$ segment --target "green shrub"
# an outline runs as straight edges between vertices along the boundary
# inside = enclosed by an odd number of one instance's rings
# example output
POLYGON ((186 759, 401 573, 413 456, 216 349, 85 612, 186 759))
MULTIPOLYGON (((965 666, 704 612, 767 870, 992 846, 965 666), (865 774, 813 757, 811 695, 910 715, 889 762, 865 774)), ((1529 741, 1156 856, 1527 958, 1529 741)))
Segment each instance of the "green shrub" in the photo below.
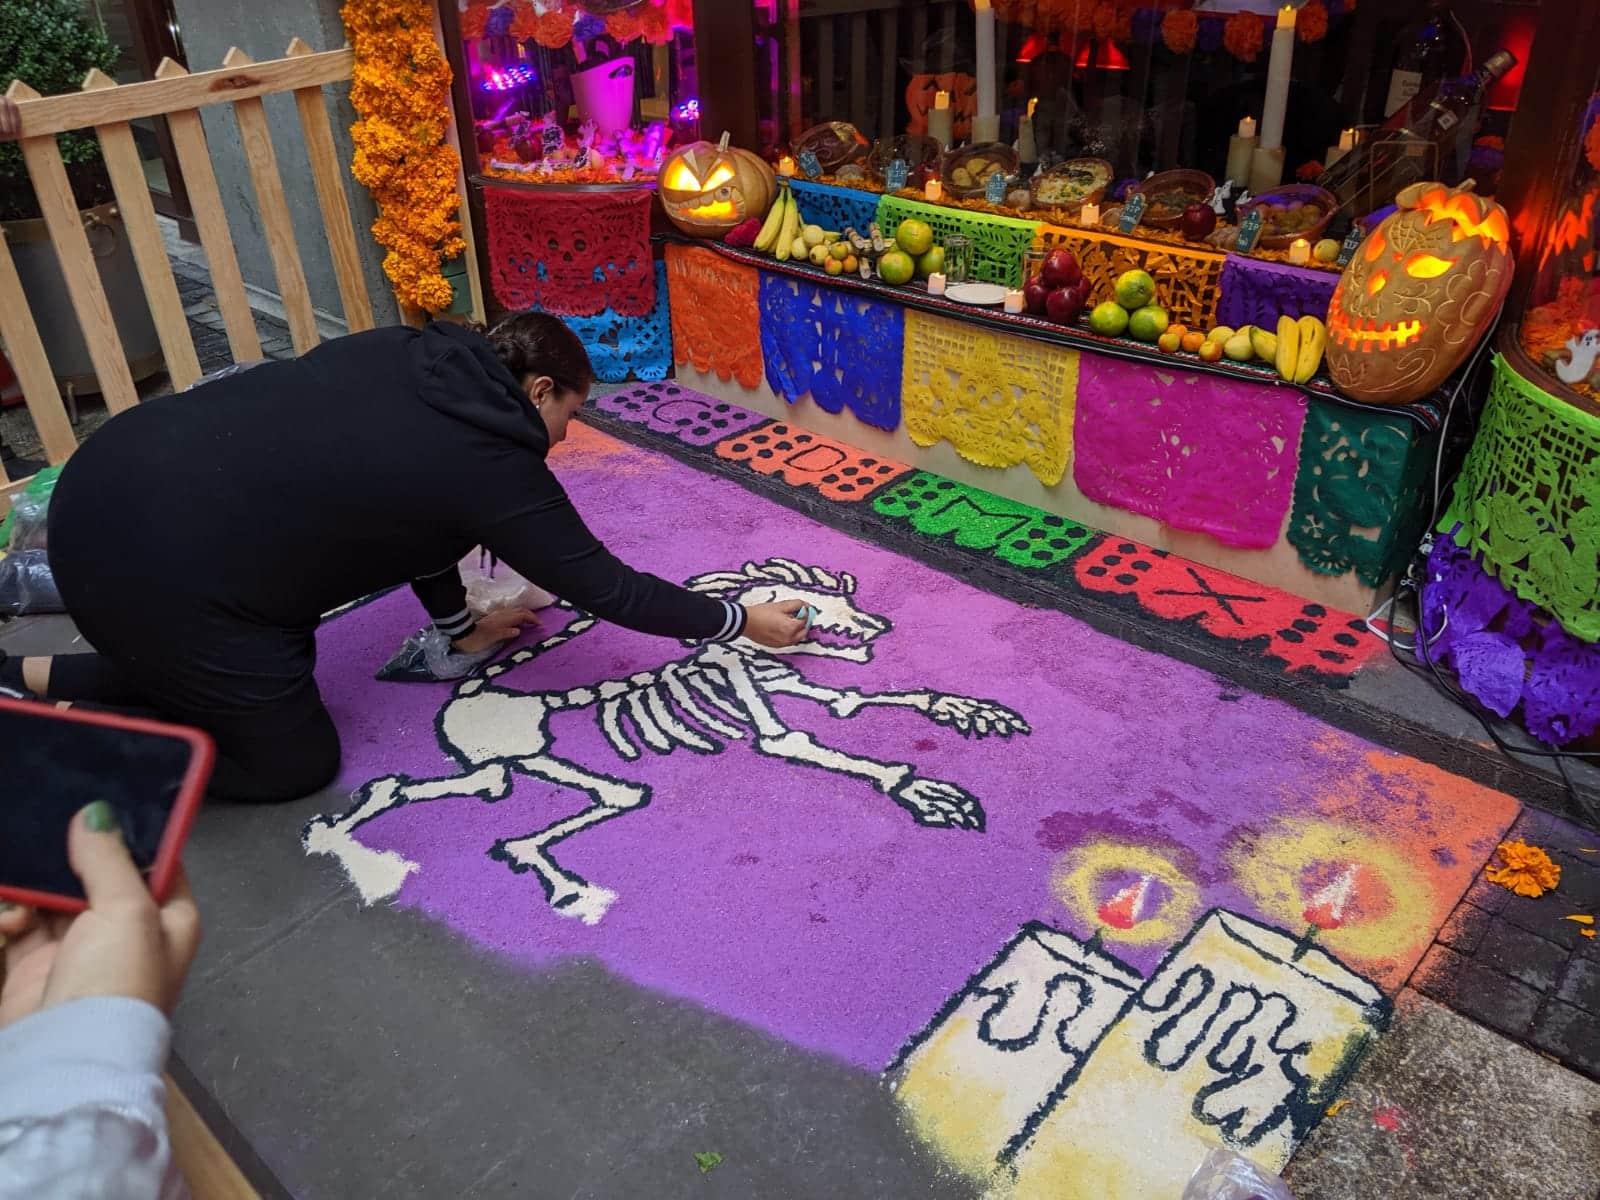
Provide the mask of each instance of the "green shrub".
MULTIPOLYGON (((78 91, 86 74, 94 67, 109 72, 120 55, 101 26, 85 16, 77 0, 4 0, 0 5, 0 93, 17 78, 44 95, 78 91)), ((63 134, 57 139, 81 206, 105 200, 109 190, 104 178, 98 141, 90 131, 63 134)), ((0 220, 39 215, 19 148, 14 144, 0 144, 0 220)))

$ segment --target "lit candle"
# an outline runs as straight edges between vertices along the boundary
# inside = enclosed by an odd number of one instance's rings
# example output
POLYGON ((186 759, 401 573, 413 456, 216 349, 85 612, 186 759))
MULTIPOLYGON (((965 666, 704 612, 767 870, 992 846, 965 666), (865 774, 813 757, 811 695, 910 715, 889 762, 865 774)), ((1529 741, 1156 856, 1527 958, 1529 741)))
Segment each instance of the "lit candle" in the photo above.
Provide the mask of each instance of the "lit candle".
POLYGON ((1249 184, 1253 155, 1257 145, 1256 121, 1248 115, 1240 121, 1237 134, 1230 138, 1226 167, 1226 178, 1242 189, 1249 184))
POLYGON ((1008 314, 1020 314, 1024 309, 1024 297, 1022 291, 1014 289, 1007 289, 1004 298, 1004 312, 1008 314))
POLYGON ((925 200, 929 202, 939 202, 942 198, 942 185, 939 179, 928 179, 925 185, 924 194, 925 200))
POLYGON ((950 106, 950 97, 947 91, 940 90, 936 93, 934 107, 927 113, 928 135, 939 141, 942 147, 947 147, 952 143, 953 115, 950 106))
POLYGON ((1295 38, 1296 11, 1286 4, 1278 11, 1277 22, 1272 39, 1261 129, 1260 149, 1271 150, 1281 147, 1288 93, 1290 85, 1295 38))
POLYGON ((1038 102, 1037 97, 1029 100, 1026 113, 1020 119, 1018 141, 1017 145, 1020 162, 1027 164, 1032 164, 1038 161, 1037 148, 1034 134, 1033 115, 1038 102))
POLYGON ((1348 128, 1342 131, 1338 148, 1342 151, 1348 152, 1354 148, 1356 137, 1356 130, 1353 128, 1348 128))
POLYGON ((1292 243, 1289 249, 1289 260, 1292 264, 1301 265, 1309 263, 1311 254, 1311 245, 1305 238, 1297 238, 1292 243))
POLYGON ((996 104, 996 84, 995 15, 990 0, 974 0, 974 11, 976 26, 975 51, 976 91, 976 113, 973 124, 972 139, 974 143, 991 142, 997 140, 999 121, 996 104))
POLYGON ((944 295, 946 288, 946 277, 943 273, 932 272, 927 279, 927 287, 930 295, 944 295))
POLYGON ((790 155, 785 155, 780 158, 778 166, 778 174, 784 177, 793 177, 796 172, 796 164, 794 159, 790 155))
POLYGON ((1324 159, 1324 169, 1330 169, 1341 159, 1354 149, 1356 141, 1356 129, 1350 128, 1342 131, 1339 142, 1336 146, 1329 147, 1324 159))
POLYGON ((1098 203, 1085 203, 1080 209, 1080 223, 1087 226, 1095 226, 1100 223, 1101 211, 1098 203))

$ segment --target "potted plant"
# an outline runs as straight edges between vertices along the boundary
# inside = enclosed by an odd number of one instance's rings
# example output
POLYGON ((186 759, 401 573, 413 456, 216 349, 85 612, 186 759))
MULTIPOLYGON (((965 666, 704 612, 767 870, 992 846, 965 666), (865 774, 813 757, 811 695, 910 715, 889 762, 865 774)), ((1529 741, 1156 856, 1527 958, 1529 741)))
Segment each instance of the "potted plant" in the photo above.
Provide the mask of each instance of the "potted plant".
MULTIPOLYGON (((0 221, 56 378, 71 391, 98 391, 92 366, 18 145, 0 143, 0 221)), ((88 130, 59 135, 58 142, 133 377, 144 378, 162 366, 159 341, 142 292, 131 250, 94 134, 88 130)), ((86 17, 76 0, 5 0, 0 5, 0 93, 17 78, 44 95, 77 91, 91 68, 110 72, 120 55, 101 27, 86 17)))

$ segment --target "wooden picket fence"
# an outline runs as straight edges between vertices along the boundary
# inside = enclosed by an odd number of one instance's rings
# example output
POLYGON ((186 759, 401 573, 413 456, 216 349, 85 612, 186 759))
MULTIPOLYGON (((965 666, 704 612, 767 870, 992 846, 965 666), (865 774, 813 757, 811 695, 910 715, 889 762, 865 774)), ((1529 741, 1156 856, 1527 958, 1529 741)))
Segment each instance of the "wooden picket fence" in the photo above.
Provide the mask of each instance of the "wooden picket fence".
MULTIPOLYGON (((302 354, 319 343, 317 325, 296 238, 296 217, 290 215, 261 97, 293 92, 347 325, 352 333, 373 327, 373 316, 327 107, 321 87, 351 78, 353 57, 349 48, 317 53, 296 37, 282 59, 257 64, 235 47, 219 70, 191 73, 170 58, 161 63, 153 80, 120 85, 99 71, 90 72, 79 93, 44 97, 18 80, 6 93, 21 110, 21 150, 106 406, 115 414, 138 402, 135 386, 56 141, 61 132, 91 129, 97 134, 174 390, 182 390, 200 377, 201 370, 129 123, 153 116, 167 119, 234 361, 260 359, 261 348, 199 113, 205 106, 228 104, 236 118, 294 349, 302 354)), ((78 445, 8 246, 0 235, 0 335, 49 462, 60 463, 78 445)), ((0 466, 0 513, 25 480, 11 481, 0 466)))

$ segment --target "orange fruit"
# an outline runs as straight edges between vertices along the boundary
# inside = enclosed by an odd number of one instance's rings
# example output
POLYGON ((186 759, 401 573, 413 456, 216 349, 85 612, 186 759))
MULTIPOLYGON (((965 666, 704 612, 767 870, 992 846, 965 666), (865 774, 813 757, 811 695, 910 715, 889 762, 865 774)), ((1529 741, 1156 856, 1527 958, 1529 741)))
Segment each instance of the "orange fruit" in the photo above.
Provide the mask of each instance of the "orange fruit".
POLYGON ((1181 335, 1181 346, 1184 351, 1192 353, 1198 352, 1205 341, 1204 335, 1198 332, 1188 331, 1181 335))

